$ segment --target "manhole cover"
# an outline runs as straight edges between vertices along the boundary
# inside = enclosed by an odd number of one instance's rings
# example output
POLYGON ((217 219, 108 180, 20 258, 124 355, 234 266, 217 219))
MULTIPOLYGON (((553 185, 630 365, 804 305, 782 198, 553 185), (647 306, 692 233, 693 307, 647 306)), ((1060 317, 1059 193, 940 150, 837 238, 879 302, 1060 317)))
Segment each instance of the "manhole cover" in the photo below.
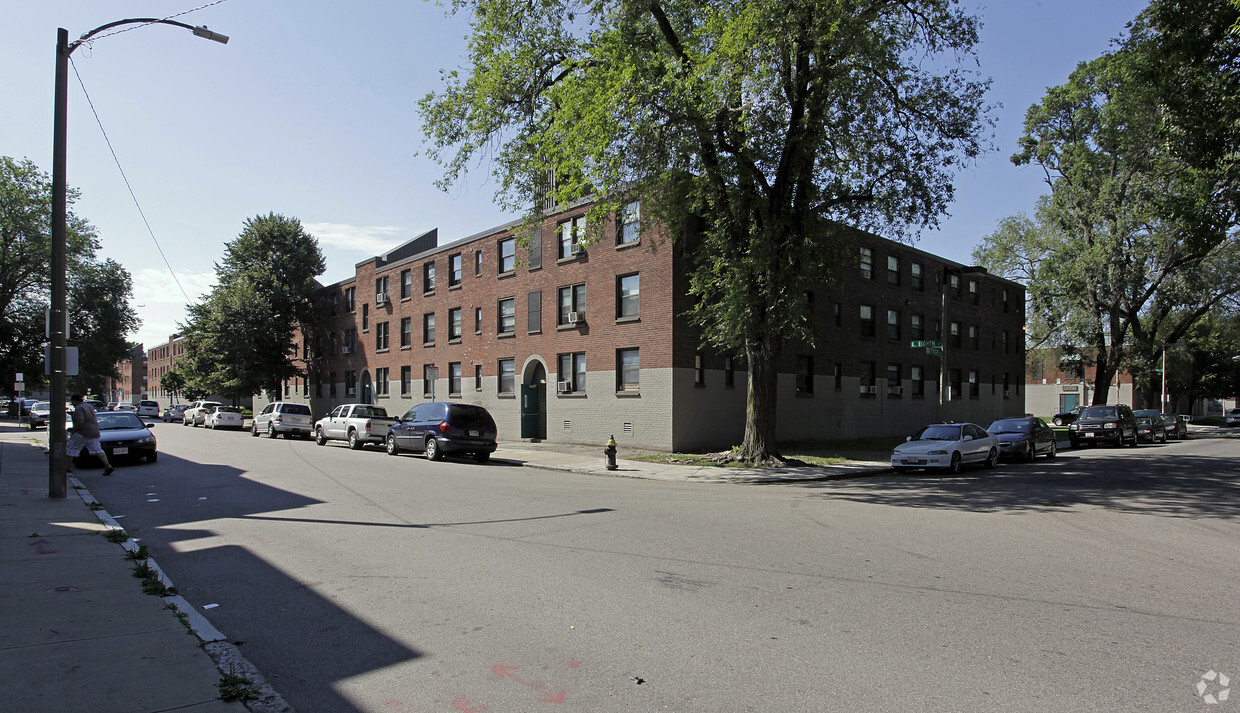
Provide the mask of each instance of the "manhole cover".
POLYGON ((64 586, 53 588, 48 590, 48 593, 68 593, 80 591, 80 588, 72 586, 64 586))

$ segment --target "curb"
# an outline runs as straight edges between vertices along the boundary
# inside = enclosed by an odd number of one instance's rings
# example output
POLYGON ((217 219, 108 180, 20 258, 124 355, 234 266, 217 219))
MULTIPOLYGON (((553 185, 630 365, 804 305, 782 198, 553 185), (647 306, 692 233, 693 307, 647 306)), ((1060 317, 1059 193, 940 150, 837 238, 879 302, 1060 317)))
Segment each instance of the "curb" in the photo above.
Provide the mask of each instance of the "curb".
MULTIPOLYGON (((161 597, 167 608, 179 615, 184 615, 184 624, 200 641, 200 646, 207 652, 222 676, 227 674, 240 675, 250 680, 257 690, 256 697, 240 702, 255 713, 295 713, 294 708, 290 707, 261 674, 220 631, 216 628, 194 607, 180 595, 174 594, 161 597)), ((67 478, 68 485, 109 530, 118 530, 129 534, 122 525, 115 519, 77 478, 71 475, 67 478)), ((149 568, 155 572, 163 585, 171 589, 176 589, 171 580, 153 558, 148 556, 145 560, 149 568)), ((140 546, 139 540, 130 536, 121 545, 126 551, 136 553, 140 546)))

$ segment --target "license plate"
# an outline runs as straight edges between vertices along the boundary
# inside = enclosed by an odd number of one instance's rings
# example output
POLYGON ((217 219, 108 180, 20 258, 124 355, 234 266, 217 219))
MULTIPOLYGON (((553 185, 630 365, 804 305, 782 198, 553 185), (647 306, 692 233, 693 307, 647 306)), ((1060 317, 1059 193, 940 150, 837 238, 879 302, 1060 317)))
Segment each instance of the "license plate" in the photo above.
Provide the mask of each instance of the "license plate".
POLYGON ((117 447, 113 449, 113 453, 117 455, 125 455, 129 452, 127 447, 117 447))
POLYGON ((1084 437, 1089 438, 1093 438, 1096 434, 1089 432, 1083 434, 1084 437))
POLYGON ((475 430, 471 429, 470 431, 469 429, 469 436, 472 437, 480 437, 481 433, 479 430, 475 430))
POLYGON ((923 459, 906 459, 902 462, 905 464, 912 465, 923 465, 927 463, 927 461, 923 459))

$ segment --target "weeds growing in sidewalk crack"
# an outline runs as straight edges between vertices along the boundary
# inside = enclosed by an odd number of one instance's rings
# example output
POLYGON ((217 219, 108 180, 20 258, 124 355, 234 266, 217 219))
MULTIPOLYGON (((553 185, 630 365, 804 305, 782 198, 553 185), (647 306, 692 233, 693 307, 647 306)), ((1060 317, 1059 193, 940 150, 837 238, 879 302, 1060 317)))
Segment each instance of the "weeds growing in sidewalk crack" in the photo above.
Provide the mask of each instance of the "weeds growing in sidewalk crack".
POLYGON ((104 532, 103 536, 110 542, 118 544, 122 543, 129 539, 129 535, 125 530, 116 528, 109 528, 104 532))
POLYGON ((125 556, 124 554, 125 559, 132 561, 145 560, 149 558, 149 552, 145 544, 140 544, 136 550, 127 550, 125 556))
POLYGON ((226 701, 243 701, 259 697, 259 689, 252 681, 244 676, 237 675, 234 668, 230 666, 229 673, 221 675, 218 685, 221 700, 226 701))
POLYGON ((104 506, 100 503, 96 502, 92 502, 88 504, 88 508, 93 511, 99 511, 104 509, 104 506))

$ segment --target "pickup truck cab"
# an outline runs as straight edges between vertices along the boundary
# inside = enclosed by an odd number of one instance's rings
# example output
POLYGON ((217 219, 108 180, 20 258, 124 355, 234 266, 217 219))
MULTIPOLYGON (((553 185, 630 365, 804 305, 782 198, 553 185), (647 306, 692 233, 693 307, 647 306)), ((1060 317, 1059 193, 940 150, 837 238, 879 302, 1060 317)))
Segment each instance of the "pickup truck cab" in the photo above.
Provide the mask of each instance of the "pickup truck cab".
POLYGON ((366 404, 342 404, 316 423, 314 429, 315 440, 318 445, 324 445, 331 440, 346 440, 352 450, 361 449, 368 443, 381 444, 385 442, 391 425, 395 423, 396 419, 389 417, 383 407, 366 404))

